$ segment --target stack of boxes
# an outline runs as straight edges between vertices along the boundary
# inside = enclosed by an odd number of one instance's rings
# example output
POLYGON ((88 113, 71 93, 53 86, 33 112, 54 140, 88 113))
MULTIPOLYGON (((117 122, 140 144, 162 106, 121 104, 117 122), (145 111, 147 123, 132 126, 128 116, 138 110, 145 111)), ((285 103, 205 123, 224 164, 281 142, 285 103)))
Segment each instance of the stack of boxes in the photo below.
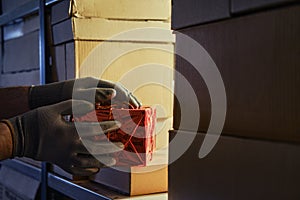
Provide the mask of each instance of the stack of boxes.
MULTIPOLYGON (((173 72, 174 58, 173 54, 174 44, 174 38, 170 29, 171 5, 170 0, 120 0, 116 1, 102 0, 65 0, 55 5, 51 8, 54 54, 59 80, 91 76, 116 82, 120 82, 127 88, 141 101, 144 106, 154 106, 157 110, 157 117, 156 144, 157 150, 167 149, 168 141, 168 130, 172 128, 173 104, 173 72)), ((127 194, 134 195, 158 192, 163 192, 167 190, 167 168, 168 152, 165 151, 159 155, 154 155, 153 163, 147 167, 129 167, 121 171, 114 169, 102 169, 100 173, 90 179, 127 194)), ((59 172, 56 166, 54 171, 59 172)))
MULTIPOLYGON (((196 136, 189 149, 175 162, 169 166, 169 198, 173 200, 186 198, 191 199, 282 199, 286 198, 295 200, 300 198, 300 193, 298 188, 300 175, 299 169, 300 143, 299 127, 300 117, 300 96, 299 89, 300 81, 299 58, 300 12, 299 1, 271 0, 255 0, 251 1, 243 0, 216 0, 212 1, 192 0, 185 1, 173 0, 172 26, 178 32, 192 38, 208 52, 218 68, 225 87, 227 98, 227 108, 225 124, 221 136, 212 151, 204 159, 198 156, 214 109, 218 110, 217 115, 221 114, 219 107, 212 108, 211 98, 206 83, 196 69, 203 71, 203 66, 207 66, 204 60, 193 65, 177 55, 175 67, 178 72, 185 76, 193 88, 192 91, 185 87, 179 76, 175 76, 175 93, 181 97, 181 103, 174 106, 174 127, 176 131, 171 133, 172 137, 190 138, 196 136), (191 127, 188 122, 196 119, 188 116, 184 124, 181 120, 181 111, 188 113, 194 113, 198 105, 191 104, 190 93, 195 92, 199 103, 200 117, 199 127, 191 127)), ((188 51, 184 38, 179 33, 176 37, 176 52, 188 51)), ((177 152, 175 148, 170 150, 170 158, 177 152)), ((204 56, 198 51, 199 57, 204 56)))
MULTIPOLYGON (((23 18, 17 19, 6 25, 2 27, 1 34, 1 47, 2 55, 0 59, 1 63, 0 86, 26 85, 35 84, 39 83, 39 39, 38 40, 39 19, 38 15, 34 14, 36 15, 24 16, 23 18)), ((23 1, 19 1, 15 0, 11 1, 7 0, 2 0, 2 12, 3 14, 13 10, 20 6, 29 2, 29 0, 23 1)))
MULTIPOLYGON (((168 130, 172 128, 173 104, 173 74, 174 58, 173 53, 175 40, 171 31, 171 0, 119 0, 115 1, 105 0, 63 0, 50 7, 50 18, 47 22, 47 27, 49 31, 48 40, 50 47, 50 66, 55 73, 51 80, 57 79, 59 81, 90 76, 122 83, 126 87, 142 102, 143 106, 152 106, 156 108, 157 112, 156 145, 157 150, 161 150, 159 154, 154 156, 151 166, 143 167, 132 167, 122 168, 123 172, 115 169, 104 169, 98 174, 90 179, 127 194, 134 195, 167 191, 168 130)), ((17 20, 3 27, 2 48, 0 86, 26 85, 39 84, 39 17, 36 13, 17 20)), ((30 2, 29 0, 24 1, 12 0, 2 0, 3 13, 17 8, 30 2)), ((67 177, 73 178, 61 170, 54 165, 54 171, 67 177)), ((40 164, 29 159, 22 159, 39 167, 40 164)))

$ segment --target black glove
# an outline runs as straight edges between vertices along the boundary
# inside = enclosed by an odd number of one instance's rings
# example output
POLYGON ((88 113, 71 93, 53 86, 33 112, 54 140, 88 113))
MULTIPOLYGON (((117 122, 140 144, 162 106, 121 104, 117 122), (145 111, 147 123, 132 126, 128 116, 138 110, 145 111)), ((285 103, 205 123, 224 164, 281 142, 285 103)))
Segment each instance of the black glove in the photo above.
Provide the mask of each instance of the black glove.
POLYGON ((98 172, 100 168, 104 166, 104 162, 107 165, 113 165, 117 162, 113 157, 109 157, 110 153, 122 150, 122 144, 115 144, 111 143, 106 140, 94 142, 93 140, 86 140, 90 141, 87 148, 84 146, 77 132, 81 132, 80 137, 92 137, 101 134, 100 130, 104 133, 108 131, 119 129, 120 125, 118 122, 112 121, 88 123, 87 122, 83 123, 76 122, 76 128, 75 123, 66 121, 64 115, 68 116, 73 114, 78 116, 94 110, 94 104, 85 101, 71 100, 60 103, 35 109, 24 114, 4 121, 9 127, 12 133, 13 141, 13 156, 24 156, 35 159, 35 160, 46 161, 56 164, 66 171, 73 174, 85 176, 98 172), (93 149, 98 149, 95 156, 103 162, 100 162, 87 151, 89 150, 96 151, 93 149))
POLYGON ((124 87, 118 83, 116 84, 108 81, 100 80, 90 77, 84 78, 78 79, 38 86, 31 86, 29 93, 29 105, 31 109, 47 105, 58 103, 66 100, 73 99, 90 101, 91 103, 100 102, 98 103, 111 104, 110 101, 113 97, 115 103, 126 103, 130 105, 135 108, 142 106, 135 97, 124 87))

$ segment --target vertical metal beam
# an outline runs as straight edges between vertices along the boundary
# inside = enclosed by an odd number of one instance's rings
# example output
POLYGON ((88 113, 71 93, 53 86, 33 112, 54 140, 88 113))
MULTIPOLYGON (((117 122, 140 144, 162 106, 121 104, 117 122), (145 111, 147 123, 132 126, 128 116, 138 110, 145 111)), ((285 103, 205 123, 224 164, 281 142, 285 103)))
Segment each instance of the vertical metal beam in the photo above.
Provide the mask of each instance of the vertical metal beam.
POLYGON ((45 84, 46 82, 46 72, 45 74, 46 68, 46 46, 46 34, 45 32, 46 28, 45 21, 46 23, 45 16, 45 0, 39 0, 39 14, 40 22, 39 41, 39 56, 40 74, 40 84, 45 84))
MULTIPOLYGON (((40 77, 40 83, 41 85, 46 83, 46 68, 47 64, 46 45, 46 22, 45 13, 46 15, 45 6, 45 0, 38 0, 39 2, 39 16, 40 22, 39 41, 39 57, 40 77)), ((41 178, 41 199, 43 200, 47 200, 47 196, 48 180, 47 181, 48 175, 48 164, 45 162, 42 163, 41 178)))

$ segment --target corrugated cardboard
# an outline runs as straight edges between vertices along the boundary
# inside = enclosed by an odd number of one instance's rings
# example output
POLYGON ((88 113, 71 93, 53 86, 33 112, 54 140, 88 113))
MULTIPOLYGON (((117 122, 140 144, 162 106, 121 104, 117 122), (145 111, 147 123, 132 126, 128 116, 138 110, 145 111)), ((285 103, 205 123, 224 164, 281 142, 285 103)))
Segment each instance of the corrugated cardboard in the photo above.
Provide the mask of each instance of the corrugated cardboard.
POLYGON ((120 81, 132 91, 141 101, 145 105, 152 106, 157 104, 162 106, 163 110, 158 108, 158 118, 167 118, 172 116, 173 108, 173 93, 166 88, 172 89, 173 79, 173 68, 174 59, 172 54, 162 50, 167 50, 173 53, 173 44, 134 43, 126 42, 119 43, 111 42, 105 42, 105 44, 93 41, 75 41, 75 49, 77 53, 76 62, 77 77, 84 77, 92 75, 101 78, 117 82, 120 81), (117 55, 115 60, 109 60, 112 55, 117 55), (144 79, 146 85, 139 85, 139 83, 144 83, 144 79), (154 68, 150 66, 154 64, 154 68), (160 65, 166 66, 162 68, 160 65), (158 85, 161 81, 162 85, 158 85))
MULTIPOLYGON (((176 200, 188 199, 191 200, 207 199, 240 200, 266 199, 279 200, 285 199, 294 200, 298 200, 300 197, 299 184, 300 186, 300 162, 299 158, 300 154, 300 146, 284 143, 255 140, 237 138, 233 137, 221 136, 218 142, 210 154, 202 159, 198 159, 199 149, 206 134, 198 133, 195 140, 187 151, 175 162, 169 166, 169 199, 176 200)), ((190 137, 196 133, 181 131, 177 133, 184 137, 190 137)), ((172 157, 174 153, 178 151, 178 147, 174 146, 174 149, 170 148, 170 156, 172 157)), ((176 133, 172 133, 170 137, 173 138, 176 133)))
POLYGON ((72 15, 73 15, 79 18, 86 17, 93 17, 109 19, 122 19, 145 20, 169 20, 171 15, 171 7, 170 9, 171 1, 169 0, 114 0, 113 2, 109 0, 72 0, 72 15))
POLYGON ((144 36, 135 34, 130 36, 125 34, 123 37, 114 38, 116 35, 136 29, 147 28, 161 28, 165 30, 170 29, 170 23, 154 21, 134 21, 112 20, 97 18, 82 19, 80 18, 71 18, 57 24, 53 26, 53 39, 54 45, 70 41, 74 39, 79 40, 98 40, 96 41, 105 40, 114 40, 131 41, 166 42, 174 42, 174 38, 171 36, 171 32, 167 35, 162 34, 160 35, 150 35, 144 36))
MULTIPOLYGON (((173 94, 164 87, 172 88, 173 78, 173 70, 158 69, 150 71, 145 70, 145 74, 138 73, 139 75, 135 74, 133 70, 137 67, 145 65, 151 70, 151 64, 156 63, 172 68, 174 61, 173 55, 161 50, 166 50, 173 51, 173 44, 145 43, 121 42, 105 42, 103 48, 96 48, 103 42, 93 41, 75 41, 76 69, 76 77, 83 77, 92 75, 97 77, 114 81, 119 81, 123 79, 122 83, 128 88, 133 91, 134 95, 142 101, 143 105, 150 105, 161 104, 158 108, 158 116, 157 131, 157 148, 160 149, 168 145, 168 130, 172 128, 173 98, 173 94), (105 62, 115 53, 122 55, 122 52, 127 54, 122 56, 108 66, 105 66, 105 62), (135 79, 146 79, 149 84, 141 87, 135 84, 135 79), (165 86, 153 84, 157 79, 161 79, 165 86), (136 48, 135 52, 127 53, 126 52, 136 48), (126 80, 123 75, 128 75, 126 80), (93 66, 87 68, 84 66, 93 66), (129 76, 131 72, 133 76, 129 76), (151 76, 153 79, 151 83, 151 76)), ((108 174, 113 173, 115 177, 119 177, 119 172, 115 171, 111 172, 110 169, 105 169, 92 179, 100 183, 131 195, 144 194, 149 193, 166 191, 167 171, 165 166, 165 170, 143 174, 120 175, 120 178, 109 178, 108 174), (127 182, 122 187, 119 185, 123 182, 127 182), (152 182, 150 179, 157 180, 152 182), (149 180, 147 183, 143 180, 149 180)), ((162 155, 165 164, 168 157, 167 152, 162 155)), ((148 169, 149 167, 144 168, 148 169)))
POLYGON ((264 8, 278 6, 286 4, 293 2, 297 2, 299 0, 250 0, 252 1, 246 0, 232 0, 231 3, 231 11, 232 13, 236 13, 248 11, 252 11, 262 9, 264 8))
POLYGON ((112 189, 127 195, 133 196, 136 195, 148 194, 162 192, 166 192, 168 188, 168 176, 167 178, 168 171, 168 167, 161 165, 155 165, 157 166, 143 167, 133 167, 129 169, 130 173, 124 172, 109 168, 103 168, 99 173, 92 177, 89 178, 96 182, 106 185, 112 189))
MULTIPOLYGON (((83 38, 87 40, 114 40, 113 37, 118 34, 135 29, 145 28, 149 27, 154 28, 160 28, 168 30, 170 29, 170 22, 152 21, 149 20, 145 21, 134 21, 114 20, 98 18, 80 19, 82 18, 72 18, 73 27, 74 33, 74 39, 81 39, 83 38)), ((132 37, 127 36, 123 38, 118 38, 118 40, 133 41, 155 41, 168 42, 168 41, 172 42, 171 31, 168 37, 156 37, 155 36, 151 37, 146 37, 138 38, 136 34, 132 37), (155 37, 155 39, 152 38, 155 37)))
MULTIPOLYGON (((224 83, 227 96, 227 109, 225 125, 223 130, 224 134, 281 141, 300 142, 299 128, 300 114, 300 98, 299 87, 300 83, 299 56, 300 48, 299 44, 300 26, 299 20, 300 16, 300 5, 293 6, 238 18, 183 30, 182 32, 192 37, 205 48, 214 60, 221 74, 224 83)), ((176 60, 176 69, 188 78, 198 96, 201 114, 199 131, 206 131, 211 113, 211 100, 204 82, 193 66, 178 56, 176 60)), ((182 98, 181 109, 191 113, 189 121, 193 120, 195 105, 191 105, 188 92, 175 77, 175 93, 182 98)), ((189 123, 180 123, 180 115, 175 108, 174 121, 174 128, 178 129, 180 125, 182 130, 197 131, 197 127, 191 127, 189 123)), ((176 45, 177 51, 184 47, 183 41, 179 38, 176 45)))
POLYGON ((203 0, 173 0, 172 9, 172 29, 176 29, 175 30, 190 26, 204 23, 218 20, 228 18, 230 17, 230 0, 209 0, 211 1, 203 0))
MULTIPOLYGON (((168 130, 172 127, 173 99, 173 94, 168 90, 173 88, 173 74, 174 58, 173 54, 174 48, 174 37, 171 33, 169 21, 171 1, 165 1, 124 0, 114 1, 77 1, 73 0, 72 13, 73 18, 54 24, 53 29, 54 41, 55 45, 62 44, 72 41, 66 45, 66 73, 67 79, 74 77, 78 78, 89 76, 94 76, 103 79, 122 82, 128 89, 132 90, 137 97, 142 100, 143 105, 154 105, 158 110, 158 121, 157 146, 161 149, 167 146, 168 142, 168 130), (154 27, 169 31, 163 31, 152 35, 143 30, 145 32, 132 35, 129 34, 116 38, 111 37, 117 34, 147 27, 154 27), (155 71, 151 70, 144 74, 139 76, 134 74, 134 70, 138 70, 142 67, 147 67, 152 70, 154 66, 167 66, 155 71), (158 79, 162 82, 163 86, 152 84, 158 79), (147 79, 148 84, 141 84, 135 81, 141 81, 147 79), (114 61, 112 56, 117 56, 114 61), (124 55, 118 55, 119 52, 124 55), (162 104, 159 106, 154 104, 162 104)), ((93 180, 128 194, 133 195, 161 192, 167 191, 167 169, 166 164, 169 152, 165 151, 154 157, 158 158, 152 162, 152 166, 141 168, 132 168, 128 169, 131 173, 125 173, 108 169, 103 169, 93 180), (160 166, 161 169, 150 173, 132 173, 142 170, 146 171, 160 166)))

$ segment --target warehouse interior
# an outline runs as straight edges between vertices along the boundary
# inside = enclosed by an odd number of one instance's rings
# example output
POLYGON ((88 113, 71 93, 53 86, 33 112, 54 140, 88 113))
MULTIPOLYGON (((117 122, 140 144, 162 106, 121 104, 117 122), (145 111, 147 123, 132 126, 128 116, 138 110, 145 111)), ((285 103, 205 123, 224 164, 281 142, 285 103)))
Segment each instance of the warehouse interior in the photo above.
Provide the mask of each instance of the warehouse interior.
MULTIPOLYGON (((106 200, 110 199, 155 200, 198 200, 283 199, 300 200, 300 145, 300 0, 292 0, 130 0, 1 0, 0 31, 0 95, 3 88, 45 85, 75 80, 86 80, 90 77, 122 84, 130 96, 134 96, 143 106, 139 107, 114 108, 118 114, 106 120, 118 120, 123 128, 129 117, 136 127, 126 136, 117 136, 125 146, 121 154, 114 153, 118 162, 113 166, 101 167, 100 171, 88 176, 77 175, 67 171, 60 165, 47 160, 18 156, 0 161, 0 200, 13 199, 27 200, 42 199, 106 200), (133 134, 144 134, 140 138, 133 134)), ((95 107, 98 119, 102 108, 97 110, 97 103, 95 107)), ((75 123, 79 118, 74 117, 68 122, 75 123)), ((113 141, 109 131, 107 135, 109 141, 113 141)), ((12 98, 23 99, 18 94, 12 98)))

